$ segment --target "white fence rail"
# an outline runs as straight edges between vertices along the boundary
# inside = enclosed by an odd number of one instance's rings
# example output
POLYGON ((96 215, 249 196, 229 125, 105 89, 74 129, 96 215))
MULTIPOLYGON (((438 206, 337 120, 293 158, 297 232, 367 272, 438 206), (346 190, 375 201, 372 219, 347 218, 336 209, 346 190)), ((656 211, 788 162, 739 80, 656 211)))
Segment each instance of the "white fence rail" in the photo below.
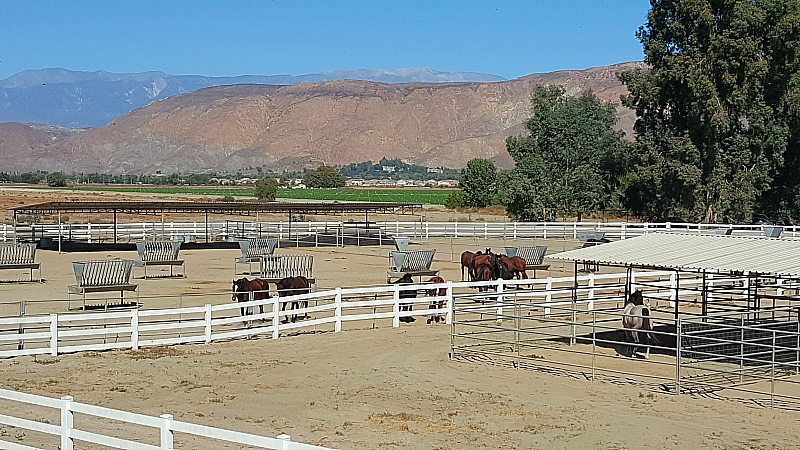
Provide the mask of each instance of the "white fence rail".
MULTIPOLYGON (((564 305, 573 288, 575 277, 549 278, 542 279, 504 280, 477 282, 449 282, 437 284, 395 285, 354 288, 341 288, 281 298, 277 296, 243 303, 206 304, 199 306, 159 309, 57 314, 0 318, 0 357, 8 357, 117 349, 137 349, 144 347, 190 343, 202 343, 261 335, 277 338, 285 333, 324 327, 340 332, 344 323, 362 321, 390 320, 393 327, 400 327, 401 317, 417 317, 444 316, 446 323, 452 323, 455 297, 484 301, 498 301, 497 318, 501 320, 503 297, 527 298, 553 306, 564 305), (429 297, 424 293, 445 288, 445 296, 429 297), (472 293, 468 288, 492 288, 492 293, 472 293), (308 301, 295 309, 285 308, 287 302, 308 301), (243 317, 238 314, 243 307, 255 313, 243 317), (407 298, 407 291, 418 292, 417 298, 407 298), (289 321, 294 317, 308 315, 307 320, 289 321), (417 307, 410 310, 400 307, 409 304, 417 307), (444 300, 442 308, 432 302, 444 300)), ((625 273, 609 274, 591 274, 578 276, 581 297, 576 304, 588 310, 596 309, 596 302, 618 302, 624 290, 625 273)), ((674 302, 676 289, 675 272, 632 272, 634 286, 645 282, 650 292, 648 296, 674 302)), ((698 278, 680 278, 680 287, 684 290, 703 281, 698 278)), ((231 294, 216 294, 229 299, 231 294)))
MULTIPOLYGON (((324 234, 337 236, 336 246, 344 234, 355 235, 369 230, 357 228, 351 222, 331 222, 217 222, 178 222, 103 223, 67 224, 39 224, 18 227, 16 236, 13 225, 5 224, 0 225, 0 238, 3 242, 12 241, 16 238, 37 240, 43 237, 68 239, 81 242, 138 241, 160 239, 172 240, 190 237, 203 240, 222 241, 234 238, 257 238, 272 237, 280 239, 312 239, 319 246, 318 236, 324 234)), ((579 233, 602 232, 610 239, 623 239, 659 231, 670 231, 712 234, 719 229, 732 229, 732 235, 764 236, 763 225, 696 224, 692 223, 571 222, 377 222, 369 225, 374 232, 378 228, 384 233, 422 238, 503 238, 508 239, 531 238, 577 238, 579 233)), ((783 236, 795 238, 798 234, 798 226, 785 226, 783 236)))
MULTIPOLYGON (((3 389, 0 389, 0 399, 22 405, 21 410, 29 410, 31 406, 44 407, 55 411, 60 417, 60 425, 26 419, 5 414, 0 414, 0 424, 2 424, 59 437, 61 450, 73 450, 75 441, 81 441, 115 448, 157 450, 170 450, 174 448, 174 432, 183 433, 189 436, 210 439, 260 448, 282 450, 323 450, 327 448, 290 441, 290 435, 283 434, 274 438, 233 431, 174 420, 172 415, 166 414, 156 417, 74 402, 70 395, 58 399, 3 389), (82 430, 75 427, 73 417, 75 413, 103 419, 108 419, 151 429, 148 435, 158 434, 159 438, 159 446, 82 430)), ((37 448, 0 439, 0 448, 33 450, 37 448)))

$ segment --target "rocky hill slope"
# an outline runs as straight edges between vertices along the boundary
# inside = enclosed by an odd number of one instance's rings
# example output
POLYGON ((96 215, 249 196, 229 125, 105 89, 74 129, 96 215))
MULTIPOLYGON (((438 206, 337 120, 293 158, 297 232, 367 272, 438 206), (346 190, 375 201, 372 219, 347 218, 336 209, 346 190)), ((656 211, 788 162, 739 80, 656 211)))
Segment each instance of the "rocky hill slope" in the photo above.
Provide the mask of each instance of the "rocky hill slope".
MULTIPOLYGON (((571 95, 590 89, 603 100, 617 101, 626 91, 616 78, 616 72, 642 67, 644 63, 625 63, 612 66, 531 75, 506 82, 429 84, 425 83, 387 84, 367 81, 343 80, 287 86, 257 85, 239 85, 212 87, 163 99, 131 112, 102 127, 19 149, 2 149, 11 156, 0 160, 0 171, 40 170, 74 172, 127 173, 226 171, 251 170, 258 167, 268 171, 296 170, 321 164, 340 165, 386 157, 429 166, 463 167, 469 159, 479 157, 493 159, 500 167, 511 167, 513 163, 505 150, 505 138, 524 132, 524 122, 530 115, 529 98, 534 86, 540 84, 561 84, 571 95)), ((632 111, 621 109, 619 128, 630 133, 635 118, 632 111)), ((9 139, 0 128, 0 142, 9 139)))
POLYGON ((104 126, 114 119, 156 100, 213 86, 240 84, 292 85, 302 83, 330 81, 341 79, 355 79, 388 83, 429 82, 433 83, 473 81, 482 82, 506 80, 494 75, 466 72, 442 72, 427 68, 413 68, 386 70, 344 70, 296 76, 286 75, 250 75, 230 77, 212 77, 192 75, 170 75, 162 72, 124 73, 74 71, 58 68, 23 71, 0 81, 0 122, 46 123, 59 126, 88 128, 104 126))

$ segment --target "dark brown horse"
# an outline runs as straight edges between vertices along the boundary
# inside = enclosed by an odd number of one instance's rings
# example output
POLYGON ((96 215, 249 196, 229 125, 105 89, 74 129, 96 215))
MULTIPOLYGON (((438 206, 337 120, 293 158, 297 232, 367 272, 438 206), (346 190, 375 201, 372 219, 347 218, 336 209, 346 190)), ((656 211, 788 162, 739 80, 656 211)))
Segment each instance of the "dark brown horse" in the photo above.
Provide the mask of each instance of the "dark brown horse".
POLYGON ((510 257, 504 255, 500 255, 500 259, 506 264, 510 272, 518 278, 528 279, 526 272, 526 263, 524 259, 520 257, 516 256, 510 257))
MULTIPOLYGON (((268 290, 269 286, 267 281, 260 279, 249 280, 246 278, 241 278, 237 280, 233 280, 232 293, 232 301, 237 302, 246 302, 250 301, 250 292, 252 292, 252 300, 260 300, 269 298, 268 290)), ((241 307, 241 315, 243 316, 252 314, 250 307, 241 307)), ((262 315, 264 311, 262 303, 259 307, 259 311, 262 315)))
MULTIPOLYGON (((410 274, 406 273, 397 281, 390 283, 393 284, 406 285, 410 284, 414 284, 413 278, 410 274)), ((398 293, 400 298, 417 298, 417 290, 402 290, 398 293)), ((413 308, 413 303, 400 303, 400 311, 411 311, 413 308)), ((408 323, 413 322, 417 319, 411 316, 403 316, 398 319, 402 322, 406 322, 408 323)))
MULTIPOLYGON (((427 290, 427 295, 430 297, 443 297, 447 295, 447 288, 441 288, 435 289, 436 288, 427 290)), ((446 299, 437 299, 429 303, 429 309, 439 309, 444 308, 446 299)), ((444 322, 445 318, 440 314, 430 316, 427 320, 428 325, 433 322, 439 323, 440 321, 444 322)), ((428 282, 438 284, 446 282, 442 277, 436 276, 429 279, 428 282)))
MULTIPOLYGON (((306 294, 311 292, 308 278, 301 276, 283 278, 275 284, 280 298, 295 295, 306 294)), ((302 300, 300 301, 292 301, 292 309, 308 308, 308 300, 302 300)), ((289 301, 284 301, 281 310, 284 311, 289 301)), ((292 315, 291 321, 296 323, 297 315, 292 315)), ((304 319, 309 317, 307 313, 300 319, 304 319)), ((289 318, 288 315, 284 320, 284 322, 288 322, 289 318)))
MULTIPOLYGON (((473 281, 488 281, 492 280, 493 268, 493 264, 489 264, 488 262, 484 262, 475 265, 474 270, 475 278, 474 276, 473 281)), ((489 286, 479 286, 478 289, 479 292, 486 292, 489 290, 489 286)))

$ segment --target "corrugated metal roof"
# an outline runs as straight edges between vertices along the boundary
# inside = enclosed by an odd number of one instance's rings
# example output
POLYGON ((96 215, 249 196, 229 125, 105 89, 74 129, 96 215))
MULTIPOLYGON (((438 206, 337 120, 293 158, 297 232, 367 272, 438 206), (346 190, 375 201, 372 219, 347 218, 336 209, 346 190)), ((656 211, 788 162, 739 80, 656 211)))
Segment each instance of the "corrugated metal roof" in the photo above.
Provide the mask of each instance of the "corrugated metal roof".
POLYGON ((632 238, 564 252, 549 256, 550 258, 583 261, 590 261, 605 264, 660 267, 679 269, 717 271, 727 272, 734 271, 747 271, 780 275, 800 275, 800 241, 779 239, 710 235, 655 233, 632 238))

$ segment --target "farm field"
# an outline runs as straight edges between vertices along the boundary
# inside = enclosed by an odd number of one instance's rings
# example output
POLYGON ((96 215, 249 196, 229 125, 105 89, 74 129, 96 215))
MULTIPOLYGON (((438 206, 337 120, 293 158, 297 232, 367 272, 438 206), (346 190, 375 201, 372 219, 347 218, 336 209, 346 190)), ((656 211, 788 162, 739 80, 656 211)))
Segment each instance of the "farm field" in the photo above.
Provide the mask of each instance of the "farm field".
MULTIPOLYGON (((292 189, 280 188, 277 195, 278 199, 344 201, 394 202, 411 203, 423 203, 443 205, 447 197, 453 191, 445 189, 354 189, 350 188, 334 189, 292 189)), ((121 193, 190 195, 214 197, 232 196, 237 197, 254 197, 254 188, 222 187, 207 186, 197 187, 136 186, 132 187, 122 186, 73 186, 62 189, 72 191, 95 192, 117 192, 121 193)))

